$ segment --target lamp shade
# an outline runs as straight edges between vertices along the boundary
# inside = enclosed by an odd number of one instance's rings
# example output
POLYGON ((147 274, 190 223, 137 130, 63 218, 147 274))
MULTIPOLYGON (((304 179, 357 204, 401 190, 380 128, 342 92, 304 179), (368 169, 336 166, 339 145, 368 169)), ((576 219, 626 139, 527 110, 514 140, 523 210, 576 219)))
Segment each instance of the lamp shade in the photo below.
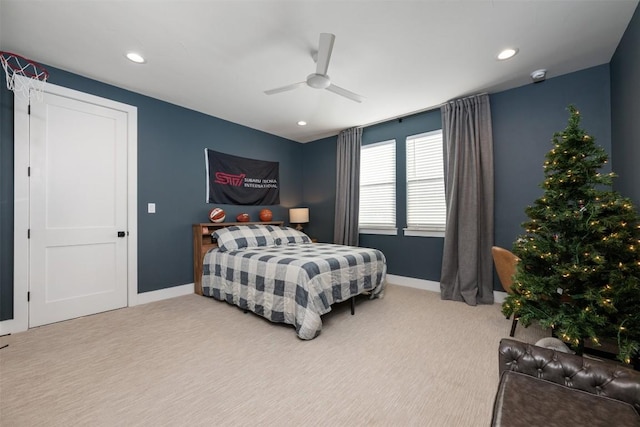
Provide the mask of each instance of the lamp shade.
POLYGON ((309 208, 293 208, 289 210, 290 222, 294 224, 307 223, 309 222, 309 208))

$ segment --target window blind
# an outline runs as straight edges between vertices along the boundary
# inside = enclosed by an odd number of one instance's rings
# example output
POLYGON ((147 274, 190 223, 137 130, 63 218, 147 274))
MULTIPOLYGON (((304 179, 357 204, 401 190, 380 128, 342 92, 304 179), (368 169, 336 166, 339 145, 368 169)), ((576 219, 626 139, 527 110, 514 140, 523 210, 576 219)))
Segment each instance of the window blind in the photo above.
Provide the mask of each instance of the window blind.
POLYGON ((360 183, 359 228, 374 227, 396 227, 396 169, 395 160, 396 148, 395 139, 374 144, 366 145, 361 148, 360 183))
POLYGON ((442 130, 407 137, 406 157, 407 173, 406 177, 407 185, 407 228, 435 231, 444 231, 446 222, 446 209, 444 185, 443 149, 442 130))

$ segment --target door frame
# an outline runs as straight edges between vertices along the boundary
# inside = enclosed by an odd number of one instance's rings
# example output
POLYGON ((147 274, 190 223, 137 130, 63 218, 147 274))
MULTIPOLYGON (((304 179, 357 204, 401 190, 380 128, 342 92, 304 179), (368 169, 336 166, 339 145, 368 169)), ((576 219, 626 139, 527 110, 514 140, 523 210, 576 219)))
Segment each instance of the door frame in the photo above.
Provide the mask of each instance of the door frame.
MULTIPOLYGON (((29 328, 29 304, 27 298, 29 290, 29 241, 28 237, 30 196, 28 171, 30 143, 29 114, 29 101, 20 96, 14 96, 14 244, 13 319, 0 322, 0 335, 25 331, 29 328)), ((137 107, 52 84, 46 82, 44 92, 121 111, 127 115, 127 218, 129 234, 127 240, 127 291, 128 299, 127 306, 137 305, 138 286, 137 225, 137 107)), ((33 102, 39 102, 36 98, 33 102)))

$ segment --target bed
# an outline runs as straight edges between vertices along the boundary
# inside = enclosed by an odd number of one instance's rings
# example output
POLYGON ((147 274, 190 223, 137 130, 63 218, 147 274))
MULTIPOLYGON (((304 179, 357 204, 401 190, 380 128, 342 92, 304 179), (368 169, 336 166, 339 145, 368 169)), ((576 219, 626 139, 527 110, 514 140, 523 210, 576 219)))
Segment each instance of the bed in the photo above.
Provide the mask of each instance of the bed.
POLYGON ((324 243, 312 243, 306 234, 287 227, 267 225, 251 225, 247 226, 233 226, 216 230, 212 236, 217 242, 217 246, 205 253, 202 272, 202 294, 253 312, 271 321, 293 325, 299 338, 309 340, 318 336, 322 328, 321 316, 330 311, 333 304, 346 301, 357 295, 365 293, 374 298, 383 296, 386 272, 386 260, 381 250, 324 243))

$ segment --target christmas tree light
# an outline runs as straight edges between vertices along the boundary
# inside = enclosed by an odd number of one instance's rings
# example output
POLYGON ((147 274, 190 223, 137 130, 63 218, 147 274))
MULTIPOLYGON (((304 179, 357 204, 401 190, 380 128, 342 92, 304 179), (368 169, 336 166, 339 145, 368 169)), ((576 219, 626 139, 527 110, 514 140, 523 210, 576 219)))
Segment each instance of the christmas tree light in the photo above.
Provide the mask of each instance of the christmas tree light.
POLYGON ((632 202, 613 191, 611 187, 615 174, 598 172, 608 160, 606 152, 595 144, 595 139, 580 128, 580 114, 575 107, 569 105, 570 118, 564 131, 553 134, 553 147, 546 155, 543 166, 545 178, 540 185, 545 194, 524 210, 529 219, 522 224, 525 234, 514 243, 513 252, 521 258, 514 278, 513 293, 508 295, 502 307, 503 314, 509 316, 515 313, 525 327, 535 321, 545 328, 553 328, 559 338, 580 350, 586 339, 598 346, 603 339, 616 339, 619 349, 618 358, 625 363, 640 355, 640 262, 638 249, 640 245, 640 220, 632 202))

